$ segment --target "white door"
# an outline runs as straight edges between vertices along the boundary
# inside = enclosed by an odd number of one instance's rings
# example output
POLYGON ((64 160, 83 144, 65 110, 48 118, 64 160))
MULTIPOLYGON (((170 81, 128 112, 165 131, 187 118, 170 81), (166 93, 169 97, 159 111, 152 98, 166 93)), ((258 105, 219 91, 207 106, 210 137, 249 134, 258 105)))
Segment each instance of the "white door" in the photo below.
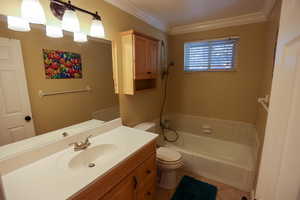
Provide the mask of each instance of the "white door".
POLYGON ((257 200, 300 200, 300 0, 283 0, 282 10, 280 22, 278 44, 271 95, 270 104, 269 115, 267 123, 266 133, 256 191, 256 195, 257 200))
POLYGON ((13 40, 4 38, 0 38, 0 145, 2 145, 18 141, 35 135, 33 123, 31 109, 28 93, 26 79, 20 42, 17 40, 13 40))

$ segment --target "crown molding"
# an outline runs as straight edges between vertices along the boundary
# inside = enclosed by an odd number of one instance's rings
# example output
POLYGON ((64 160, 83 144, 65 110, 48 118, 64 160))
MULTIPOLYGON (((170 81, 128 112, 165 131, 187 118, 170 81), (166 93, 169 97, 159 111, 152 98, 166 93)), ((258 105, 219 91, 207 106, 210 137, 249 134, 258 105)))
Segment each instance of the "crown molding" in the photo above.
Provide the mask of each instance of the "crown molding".
POLYGON ((134 16, 160 30, 164 32, 167 32, 168 30, 168 25, 155 17, 147 13, 143 10, 138 8, 134 5, 128 0, 103 0, 108 3, 109 3, 130 14, 134 16))
POLYGON ((263 12, 255 12, 257 13, 248 14, 235 17, 226 18, 214 20, 204 21, 205 22, 196 23, 185 25, 172 27, 169 31, 169 34, 172 35, 189 33, 203 31, 211 30, 221 28, 235 26, 261 22, 268 20, 263 12))
POLYGON ((136 6, 128 0, 103 0, 106 2, 111 4, 116 7, 136 17, 150 25, 158 29, 171 35, 181 34, 195 32, 210 30, 227 27, 234 26, 256 23, 262 22, 267 20, 277 0, 266 0, 263 7, 261 11, 253 13, 238 16, 234 17, 206 21, 179 26, 169 28, 169 25, 161 20, 153 16, 141 9, 136 6))
POLYGON ((264 3, 263 11, 266 17, 270 17, 269 16, 271 13, 274 7, 277 0, 265 0, 265 5, 264 3))

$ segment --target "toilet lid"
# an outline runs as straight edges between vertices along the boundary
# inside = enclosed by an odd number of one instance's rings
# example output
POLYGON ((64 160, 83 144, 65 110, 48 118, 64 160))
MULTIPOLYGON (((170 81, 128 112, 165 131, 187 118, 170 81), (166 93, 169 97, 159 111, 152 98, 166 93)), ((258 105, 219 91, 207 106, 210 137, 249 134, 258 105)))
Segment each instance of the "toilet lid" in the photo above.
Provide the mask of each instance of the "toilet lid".
POLYGON ((177 161, 181 159, 181 154, 176 151, 169 148, 163 147, 161 147, 157 149, 157 158, 160 160, 168 162, 172 162, 177 161))

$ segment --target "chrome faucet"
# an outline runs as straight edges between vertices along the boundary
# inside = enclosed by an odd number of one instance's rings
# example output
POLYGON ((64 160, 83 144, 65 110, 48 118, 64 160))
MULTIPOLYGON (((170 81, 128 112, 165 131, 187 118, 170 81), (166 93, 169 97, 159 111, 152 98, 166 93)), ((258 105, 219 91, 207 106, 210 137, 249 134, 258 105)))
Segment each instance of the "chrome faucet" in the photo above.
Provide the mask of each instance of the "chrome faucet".
POLYGON ((92 136, 91 134, 90 136, 89 136, 84 140, 86 141, 81 142, 83 141, 79 142, 74 142, 68 145, 70 145, 70 146, 74 145, 74 151, 80 151, 85 149, 89 147, 91 144, 89 140, 92 136))

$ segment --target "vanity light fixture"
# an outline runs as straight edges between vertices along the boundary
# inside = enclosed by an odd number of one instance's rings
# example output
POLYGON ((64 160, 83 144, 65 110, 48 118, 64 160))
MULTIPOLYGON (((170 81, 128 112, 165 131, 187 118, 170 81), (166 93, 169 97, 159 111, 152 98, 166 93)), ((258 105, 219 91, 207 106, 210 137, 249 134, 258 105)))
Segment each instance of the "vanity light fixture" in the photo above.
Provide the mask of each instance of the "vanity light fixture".
POLYGON ((58 26, 52 25, 46 25, 46 34, 48 37, 57 38, 61 38, 63 37, 63 33, 62 29, 58 26))
POLYGON ((75 10, 71 9, 72 8, 67 8, 64 13, 62 20, 62 28, 67 31, 74 32, 79 32, 80 30, 80 26, 78 18, 76 13, 75 10))
POLYGON ((75 12, 78 11, 85 13, 92 16, 92 22, 89 35, 93 37, 101 38, 105 38, 105 33, 103 24, 100 15, 96 12, 94 13, 78 7, 72 4, 71 5, 71 1, 65 2, 62 0, 49 0, 51 1, 50 6, 52 12, 54 16, 61 20, 63 25, 63 29, 69 31, 76 33, 80 32, 79 22, 75 12))
POLYGON ((96 13, 97 17, 95 17, 93 18, 91 27, 90 32, 90 36, 98 38, 103 38, 105 37, 105 33, 103 24, 101 19, 97 12, 96 13))
POLYGON ((39 0, 23 0, 21 6, 21 14, 22 18, 26 20, 31 23, 38 24, 44 24, 46 23, 46 19, 45 14, 43 8, 40 3, 39 0))
POLYGON ((11 16, 7 16, 8 28, 15 31, 27 32, 31 30, 30 27, 29 22, 26 20, 20 17, 11 16))
POLYGON ((74 32, 74 41, 77 42, 84 43, 82 42, 87 42, 88 41, 87 38, 87 34, 86 34, 82 32, 74 32))

